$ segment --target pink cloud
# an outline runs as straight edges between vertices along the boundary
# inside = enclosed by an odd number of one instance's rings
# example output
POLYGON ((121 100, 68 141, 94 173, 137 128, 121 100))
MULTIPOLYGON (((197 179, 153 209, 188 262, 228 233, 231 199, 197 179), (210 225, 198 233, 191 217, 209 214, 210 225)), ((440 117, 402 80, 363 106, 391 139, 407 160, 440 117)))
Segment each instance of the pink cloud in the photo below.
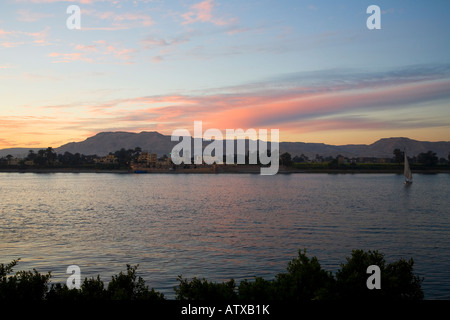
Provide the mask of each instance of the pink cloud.
POLYGON ((191 6, 189 11, 180 15, 184 20, 183 24, 190 24, 198 22, 208 22, 220 26, 228 25, 236 21, 235 17, 231 19, 218 18, 213 15, 213 10, 216 5, 214 0, 206 0, 195 4, 191 6))
POLYGON ((101 27, 86 27, 84 26, 79 30, 84 31, 112 31, 125 30, 130 28, 129 26, 121 25, 119 26, 101 27))
POLYGON ((154 24, 154 22, 150 16, 145 14, 139 13, 123 13, 125 14, 116 15, 115 20, 120 22, 123 21, 139 21, 142 26, 150 26, 154 24))
MULTIPOLYGON (((186 97, 182 96, 160 97, 144 97, 121 101, 113 104, 116 108, 110 115, 117 114, 117 120, 124 121, 149 122, 164 123, 169 129, 176 126, 191 127, 194 120, 202 120, 205 126, 222 129, 231 128, 266 128, 295 129, 297 133, 342 129, 360 129, 369 128, 379 130, 393 127, 396 122, 406 125, 401 119, 376 119, 371 116, 371 111, 410 108, 413 101, 425 101, 446 93, 450 81, 444 81, 440 83, 419 83, 390 87, 378 88, 372 91, 364 90, 347 90, 340 92, 325 92, 312 94, 306 93, 296 93, 291 91, 282 93, 275 92, 253 95, 220 95, 186 97), (143 109, 129 111, 130 105, 140 105, 143 109), (365 117, 354 117, 350 115, 355 112, 365 117)), ((416 126, 421 122, 414 121, 409 125, 416 126)), ((424 125, 431 125, 429 122, 424 121, 424 125)))
POLYGON ((16 32, 12 31, 8 31, 3 29, 0 29, 0 37, 5 38, 7 36, 12 35, 16 32))
POLYGON ((87 9, 83 8, 81 13, 86 15, 91 16, 99 20, 106 21, 110 21, 111 24, 108 26, 86 26, 88 27, 83 26, 82 30, 112 30, 122 30, 137 27, 147 27, 155 24, 154 20, 148 15, 144 13, 138 12, 125 12, 117 13, 113 11, 99 11, 92 9, 87 9))
MULTIPOLYGON (((130 131, 151 127, 165 134, 170 134, 175 128, 186 128, 191 129, 195 120, 202 120, 204 128, 216 128, 223 130, 230 128, 279 128, 281 132, 291 135, 324 132, 358 130, 385 132, 406 128, 416 129, 428 128, 435 131, 438 126, 447 126, 445 115, 441 119, 434 115, 419 118, 411 112, 418 103, 428 103, 432 101, 448 101, 450 97, 449 88, 450 82, 448 78, 418 81, 407 82, 401 77, 392 80, 383 85, 376 81, 370 84, 366 81, 355 81, 345 86, 340 85, 332 86, 327 82, 317 87, 301 87, 261 89, 250 86, 234 88, 233 92, 223 90, 218 94, 207 94, 183 95, 179 94, 155 96, 145 96, 116 99, 77 106, 77 110, 82 107, 84 117, 70 117, 74 105, 50 106, 58 109, 57 115, 64 118, 64 126, 52 125, 60 130, 70 130, 83 132, 96 130, 103 131, 109 128, 126 128, 130 131)), ((60 53, 55 52, 50 55, 59 60, 80 59, 84 56, 66 56, 60 53)), ((116 51, 116 47, 110 46, 111 53, 116 51)), ((0 121, 3 126, 9 124, 0 121)), ((33 118, 29 123, 36 123, 33 118)), ((10 121, 9 125, 16 125, 10 121)), ((21 122, 26 126, 26 121, 21 122)))
POLYGON ((94 45, 84 45, 78 44, 80 45, 76 45, 75 48, 77 50, 88 52, 98 52, 98 50, 96 46, 94 45))
POLYGON ((16 42, 11 42, 5 41, 7 42, 2 42, 1 41, 0 46, 6 48, 11 48, 19 46, 24 44, 26 43, 22 41, 16 42))
POLYGON ((444 94, 450 83, 446 81, 441 83, 425 83, 411 84, 395 87, 384 87, 369 91, 363 90, 359 91, 347 90, 339 92, 326 92, 315 94, 307 94, 303 93, 297 94, 289 92, 284 95, 270 95, 252 98, 245 103, 230 104, 234 108, 222 109, 209 121, 219 124, 231 125, 235 123, 246 127, 273 126, 282 126, 288 122, 294 121, 298 122, 311 121, 326 116, 334 116, 356 111, 366 113, 370 110, 387 110, 403 106, 409 106, 417 101, 423 101, 444 94))
POLYGON ((13 146, 17 145, 13 142, 12 141, 0 138, 0 144, 1 148, 15 147, 13 146))
POLYGON ((54 14, 42 13, 37 12, 33 12, 27 9, 22 9, 18 11, 17 12, 17 16, 18 14, 17 20, 25 22, 34 22, 42 19, 49 18, 54 16, 54 14))
POLYGON ((68 53, 52 52, 47 56, 54 58, 59 58, 55 62, 69 62, 76 61, 109 63, 116 63, 116 59, 122 61, 126 61, 126 63, 131 63, 132 56, 137 50, 133 48, 125 48, 117 44, 109 44, 104 40, 93 41, 93 44, 79 44, 73 45, 73 49, 77 52, 68 53), (115 59, 105 59, 109 56, 115 59))
POLYGON ((41 45, 46 45, 50 44, 47 40, 50 28, 46 27, 44 30, 36 32, 27 32, 18 30, 8 31, 0 28, 0 37, 8 41, 1 42, 1 46, 6 47, 13 47, 27 43, 30 43, 30 39, 32 39, 31 43, 41 45))
POLYGON ((40 45, 46 45, 50 44, 47 40, 50 28, 48 27, 43 30, 38 32, 31 33, 29 32, 23 33, 25 34, 33 38, 34 38, 33 42, 40 45))
POLYGON ((65 53, 53 52, 48 54, 48 56, 54 58, 58 58, 52 62, 57 63, 66 63, 75 61, 92 62, 93 62, 93 59, 85 57, 86 56, 82 53, 65 53))
POLYGON ((188 24, 198 22, 208 22, 212 20, 212 18, 213 0, 205 0, 205 1, 195 4, 191 6, 191 11, 190 11, 186 13, 182 14, 182 16, 185 20, 184 24, 188 24))
POLYGON ((112 45, 108 45, 106 48, 106 53, 111 54, 112 54, 117 58, 125 60, 129 60, 131 59, 131 55, 130 54, 134 53, 136 51, 135 49, 121 48, 116 47, 112 45))

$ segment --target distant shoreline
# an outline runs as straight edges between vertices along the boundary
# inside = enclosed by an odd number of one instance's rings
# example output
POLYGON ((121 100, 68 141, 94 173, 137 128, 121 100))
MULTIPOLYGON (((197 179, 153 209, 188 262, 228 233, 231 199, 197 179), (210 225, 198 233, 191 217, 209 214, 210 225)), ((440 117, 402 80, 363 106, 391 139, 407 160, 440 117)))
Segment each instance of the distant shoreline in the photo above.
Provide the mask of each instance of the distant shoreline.
MULTIPOLYGON (((242 168, 226 171, 208 171, 196 169, 191 169, 163 170, 159 169, 153 170, 151 169, 147 172, 137 172, 131 169, 114 169, 112 170, 104 169, 52 168, 0 168, 0 173, 99 173, 122 174, 194 174, 260 174, 260 167, 256 168, 242 168)), ((374 174, 378 173, 383 174, 403 174, 402 171, 391 169, 290 169, 280 168, 277 174, 312 173, 343 174, 374 174)), ((450 169, 429 169, 427 170, 419 170, 412 172, 415 174, 427 174, 450 173, 450 169)))

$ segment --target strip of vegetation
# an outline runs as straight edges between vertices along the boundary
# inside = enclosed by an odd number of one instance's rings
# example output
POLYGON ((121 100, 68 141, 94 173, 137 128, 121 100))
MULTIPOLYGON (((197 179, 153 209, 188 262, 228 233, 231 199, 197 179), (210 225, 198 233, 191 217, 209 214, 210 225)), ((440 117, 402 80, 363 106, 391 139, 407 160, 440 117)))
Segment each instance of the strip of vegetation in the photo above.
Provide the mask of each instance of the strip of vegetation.
MULTIPOLYGON (((387 163, 348 163, 338 164, 336 160, 335 162, 323 163, 296 163, 292 164, 292 168, 299 170, 312 171, 328 171, 332 170, 347 171, 371 171, 390 172, 394 172, 403 173, 403 164, 387 163)), ((450 165, 446 164, 439 164, 432 166, 427 166, 423 164, 411 164, 410 166, 412 171, 418 172, 435 171, 446 171, 450 170, 450 165)))
MULTIPOLYGON (((109 153, 106 157, 66 152, 58 155, 51 146, 36 152, 31 149, 25 158, 14 158, 11 154, 0 158, 0 169, 7 170, 46 170, 64 169, 87 170, 117 170, 126 171, 132 169, 133 164, 144 164, 151 167, 177 168, 166 154, 157 159, 157 155, 142 151, 140 147, 133 149, 122 149, 109 153)), ((304 154, 292 157, 288 152, 282 153, 279 158, 279 164, 286 169, 291 169, 312 172, 346 172, 363 172, 367 171, 374 172, 402 172, 404 165, 404 153, 399 149, 395 149, 391 158, 362 157, 354 158, 345 157, 341 155, 335 157, 329 156, 324 157, 317 154, 314 158, 310 159, 304 154)), ((418 172, 450 172, 450 152, 447 158, 439 158, 434 151, 427 151, 412 157, 408 157, 411 170, 418 172)), ((249 165, 250 155, 245 154, 245 164, 249 165)), ((262 165, 258 155, 256 167, 262 165)), ((188 169, 190 165, 184 164, 180 168, 188 169)), ((238 163, 236 154, 233 163, 238 163)), ((223 162, 226 163, 227 158, 224 154, 223 162)))
MULTIPOLYGON (((299 250, 298 256, 288 263, 287 272, 277 274, 273 280, 268 280, 258 277, 251 281, 247 280, 241 281, 239 285, 232 279, 222 283, 216 283, 203 279, 194 278, 189 280, 178 276, 179 285, 174 288, 177 300, 208 301, 284 301, 332 300, 363 300, 370 299, 393 300, 422 300, 424 296, 421 286, 423 279, 413 273, 413 258, 408 261, 403 259, 387 264, 383 254, 376 251, 353 250, 351 255, 334 275, 330 271, 323 270, 317 258, 308 258, 305 251, 299 250), (368 290, 366 283, 368 276, 367 267, 371 265, 377 265, 381 272, 381 289, 368 290)), ((149 288, 141 276, 137 276, 137 266, 127 265, 127 270, 112 277, 111 281, 106 286, 99 276, 85 279, 79 289, 69 289, 66 284, 50 284, 51 273, 41 274, 34 269, 30 271, 19 271, 12 275, 13 269, 19 261, 15 260, 6 265, 0 263, 0 300, 11 299, 40 300, 134 300, 159 301, 167 300, 163 294, 149 288)))

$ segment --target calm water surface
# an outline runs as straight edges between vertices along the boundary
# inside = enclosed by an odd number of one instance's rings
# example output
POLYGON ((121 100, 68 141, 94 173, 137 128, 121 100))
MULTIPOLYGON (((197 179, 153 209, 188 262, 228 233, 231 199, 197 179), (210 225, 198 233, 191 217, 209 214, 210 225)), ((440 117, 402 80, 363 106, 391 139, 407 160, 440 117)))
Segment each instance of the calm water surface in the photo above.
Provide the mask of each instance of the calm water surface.
POLYGON ((68 276, 65 272, 68 265, 75 264, 81 266, 82 278, 100 275, 103 281, 108 282, 111 276, 126 269, 126 264, 139 264, 138 272, 149 285, 172 299, 178 274, 190 279, 195 276, 217 281, 251 279, 256 275, 272 280, 275 274, 285 271, 288 262, 297 255, 298 249, 306 248, 308 256, 316 256, 325 269, 335 272, 350 254, 352 249, 377 250, 385 254, 387 262, 402 258, 415 259, 415 272, 424 278, 423 287, 426 299, 450 299, 450 213, 449 206, 450 174, 416 175, 413 186, 403 187, 403 176, 391 174, 299 174, 268 176, 237 174, 205 175, 185 174, 77 174, 65 173, 43 174, 0 173, 0 263, 7 263, 16 258, 22 258, 15 270, 36 269, 41 272, 52 271, 52 282, 65 282, 68 276))

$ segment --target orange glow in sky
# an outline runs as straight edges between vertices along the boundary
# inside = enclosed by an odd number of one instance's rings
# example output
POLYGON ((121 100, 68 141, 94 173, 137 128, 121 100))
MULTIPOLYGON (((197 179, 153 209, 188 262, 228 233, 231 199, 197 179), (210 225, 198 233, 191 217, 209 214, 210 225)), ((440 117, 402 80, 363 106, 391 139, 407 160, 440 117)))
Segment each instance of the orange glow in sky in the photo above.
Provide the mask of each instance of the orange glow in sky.
POLYGON ((31 148, 58 147, 68 142, 81 141, 100 132, 111 131, 156 131, 169 136, 173 130, 184 128, 192 130, 194 121, 203 121, 203 129, 279 129, 281 141, 317 142, 331 144, 370 144, 382 138, 402 136, 425 141, 448 141, 450 135, 450 22, 446 14, 450 9, 448 2, 433 3, 401 1, 377 3, 381 8, 381 30, 369 30, 366 26, 366 8, 353 2, 324 1, 314 6, 298 1, 266 1, 248 3, 242 1, 196 0, 163 2, 145 1, 80 1, 82 22, 79 30, 69 30, 65 23, 68 16, 65 9, 74 2, 39 0, 16 0, 2 8, 0 19, 0 148, 31 148))

